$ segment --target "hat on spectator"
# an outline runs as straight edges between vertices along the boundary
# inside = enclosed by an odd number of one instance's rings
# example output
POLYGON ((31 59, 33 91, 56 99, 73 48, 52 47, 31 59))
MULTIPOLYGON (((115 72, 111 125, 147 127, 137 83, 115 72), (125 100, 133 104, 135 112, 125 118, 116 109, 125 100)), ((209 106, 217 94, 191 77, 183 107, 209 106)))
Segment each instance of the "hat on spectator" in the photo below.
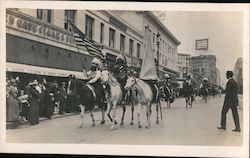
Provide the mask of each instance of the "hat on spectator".
POLYGON ((233 71, 227 71, 226 74, 227 75, 231 77, 233 76, 233 71))
POLYGON ((32 81, 28 84, 31 86, 32 85, 38 85, 38 81, 36 79, 32 81))

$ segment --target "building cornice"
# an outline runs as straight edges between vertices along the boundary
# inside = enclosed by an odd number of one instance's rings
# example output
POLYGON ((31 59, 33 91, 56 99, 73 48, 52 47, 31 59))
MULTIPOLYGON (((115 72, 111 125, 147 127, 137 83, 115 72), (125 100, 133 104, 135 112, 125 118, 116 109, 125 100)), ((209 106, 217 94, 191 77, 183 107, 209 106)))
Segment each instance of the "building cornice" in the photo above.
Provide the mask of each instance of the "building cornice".
POLYGON ((158 27, 159 27, 163 34, 170 38, 176 45, 180 45, 181 42, 172 34, 160 20, 150 11, 145 11, 143 12, 145 17, 146 18, 151 21, 158 27))

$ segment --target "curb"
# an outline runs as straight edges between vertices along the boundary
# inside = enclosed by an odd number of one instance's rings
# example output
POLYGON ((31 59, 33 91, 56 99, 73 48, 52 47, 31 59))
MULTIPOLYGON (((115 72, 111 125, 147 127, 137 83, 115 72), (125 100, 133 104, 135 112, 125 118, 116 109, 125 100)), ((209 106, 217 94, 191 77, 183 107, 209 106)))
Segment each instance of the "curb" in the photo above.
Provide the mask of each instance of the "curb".
MULTIPOLYGON (((43 117, 41 117, 39 118, 39 122, 46 121, 47 120, 51 120, 60 118, 67 117, 75 115, 79 115, 77 114, 72 113, 74 114, 70 113, 67 113, 69 114, 66 113, 66 114, 62 115, 57 114, 53 115, 51 119, 43 117)), ((6 122, 6 129, 11 129, 15 128, 15 126, 17 127, 20 126, 26 125, 29 124, 29 121, 25 121, 27 122, 22 122, 18 125, 16 126, 13 122, 6 122)))

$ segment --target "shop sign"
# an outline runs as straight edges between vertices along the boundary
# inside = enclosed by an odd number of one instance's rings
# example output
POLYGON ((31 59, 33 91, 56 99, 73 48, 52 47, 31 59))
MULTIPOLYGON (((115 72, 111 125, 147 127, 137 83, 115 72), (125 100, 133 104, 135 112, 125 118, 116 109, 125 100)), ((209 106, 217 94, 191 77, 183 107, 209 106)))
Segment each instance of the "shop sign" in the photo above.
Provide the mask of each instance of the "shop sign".
POLYGON ((45 26, 43 26, 37 22, 37 23, 30 21, 20 17, 18 17, 14 15, 6 14, 6 25, 11 28, 23 31, 30 33, 34 35, 37 35, 41 37, 55 40, 58 42, 67 44, 72 45, 74 45, 74 40, 73 36, 70 36, 62 32, 57 31, 45 26))

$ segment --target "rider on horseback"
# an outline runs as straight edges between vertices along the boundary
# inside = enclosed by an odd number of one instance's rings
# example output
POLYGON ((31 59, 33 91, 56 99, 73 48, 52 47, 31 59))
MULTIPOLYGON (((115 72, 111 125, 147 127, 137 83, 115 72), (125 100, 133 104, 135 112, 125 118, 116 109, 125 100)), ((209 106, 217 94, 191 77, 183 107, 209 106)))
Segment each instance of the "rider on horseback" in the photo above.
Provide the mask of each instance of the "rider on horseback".
POLYGON ((103 68, 103 64, 99 58, 95 57, 94 57, 91 63, 91 67, 89 71, 87 72, 87 76, 89 80, 88 83, 93 86, 95 90, 94 91, 96 95, 96 98, 97 102, 102 102, 102 104, 105 100, 105 97, 104 90, 101 84, 101 68, 103 68))
POLYGON ((127 75, 127 62, 125 56, 121 55, 118 55, 116 58, 116 62, 114 67, 113 67, 111 71, 112 71, 115 77, 119 83, 121 87, 121 89, 123 93, 123 97, 122 97, 123 99, 122 100, 127 102, 127 99, 125 98, 126 90, 124 88, 125 84, 126 86, 127 77, 128 73, 127 75))
POLYGON ((164 84, 164 92, 166 95, 166 91, 168 91, 168 95, 170 96, 166 96, 165 96, 165 100, 167 100, 167 97, 171 98, 170 99, 170 102, 173 102, 173 98, 174 100, 173 96, 173 92, 171 83, 170 76, 167 74, 165 74, 164 77, 163 86, 164 84))

